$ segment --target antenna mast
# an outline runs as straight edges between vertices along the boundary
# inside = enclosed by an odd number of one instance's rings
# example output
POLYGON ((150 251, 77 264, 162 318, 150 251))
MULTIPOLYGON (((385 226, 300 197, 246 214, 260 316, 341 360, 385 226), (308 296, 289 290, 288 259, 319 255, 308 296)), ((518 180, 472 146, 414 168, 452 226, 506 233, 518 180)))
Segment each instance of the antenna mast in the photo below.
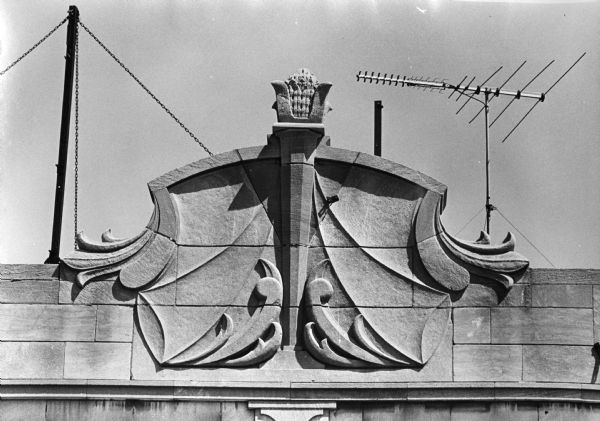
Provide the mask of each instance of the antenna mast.
POLYGON ((484 96, 484 101, 485 131, 486 160, 485 166, 486 170, 486 202, 485 206, 486 212, 486 232, 489 236, 490 230, 491 211, 495 208, 490 204, 489 177, 489 128, 488 124, 489 106, 489 92, 485 91, 484 96))
MULTIPOLYGON (((403 87, 413 87, 440 91, 451 89, 452 91, 448 98, 452 97, 456 91, 459 95, 456 101, 462 96, 468 96, 466 100, 456 113, 460 113, 470 100, 474 100, 482 104, 482 109, 468 123, 472 123, 483 110, 484 112, 486 161, 485 165, 486 173, 486 199, 485 203, 486 215, 485 231, 489 236, 491 212, 496 209, 490 202, 489 160, 489 129, 515 100, 522 99, 532 99, 537 101, 501 141, 505 142, 508 138, 536 106, 545 100, 547 94, 583 57, 586 53, 584 52, 557 81, 553 83, 547 91, 539 93, 520 90, 508 90, 502 89, 514 75, 524 66, 525 61, 511 74, 501 86, 493 87, 484 85, 503 68, 501 67, 497 70, 480 85, 472 85, 474 77, 465 85, 461 85, 469 76, 465 76, 457 86, 443 81, 401 76, 392 74, 388 77, 387 73, 382 76, 381 73, 367 72, 360 71, 356 76, 358 81, 380 84, 379 83, 403 87), (512 97, 511 101, 499 114, 493 122, 489 125, 489 104, 492 99, 500 96, 512 97), (483 95, 483 100, 476 97, 483 95)), ((554 60, 547 64, 537 75, 526 84, 525 89, 551 65, 554 60)))
POLYGON ((59 263, 59 257, 64 199, 67 157, 68 153, 69 130, 71 110, 75 56, 75 48, 77 40, 77 25, 79 18, 79 12, 76 6, 70 6, 68 13, 67 40, 63 100, 60 134, 59 151, 57 170, 57 176, 55 196, 54 216, 51 247, 48 258, 44 263, 59 263))

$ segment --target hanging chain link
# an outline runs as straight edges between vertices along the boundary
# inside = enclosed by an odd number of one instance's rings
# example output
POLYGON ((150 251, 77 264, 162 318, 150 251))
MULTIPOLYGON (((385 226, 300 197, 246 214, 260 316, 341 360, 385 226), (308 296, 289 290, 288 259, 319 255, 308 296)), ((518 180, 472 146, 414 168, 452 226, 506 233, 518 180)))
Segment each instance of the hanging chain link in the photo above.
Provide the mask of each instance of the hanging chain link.
MULTIPOLYGON (((79 161, 79 31, 76 29, 75 52, 75 129, 74 174, 74 246, 77 251, 78 248, 77 240, 78 228, 78 191, 79 161)), ((169 116, 200 146, 211 156, 214 155, 170 110, 101 42, 81 21, 77 21, 91 37, 131 76, 150 97, 154 99, 169 116)), ((2 76, 44 42, 68 20, 66 16, 62 21, 53 28, 42 38, 12 63, 0 72, 0 76, 2 76)))
POLYGON ((10 64, 10 65, 0 72, 0 76, 2 76, 9 70, 23 59, 41 44, 47 39, 67 21, 69 17, 65 17, 65 18, 41 39, 36 43, 29 49, 18 58, 10 64))
POLYGON ((78 35, 79 33, 78 28, 76 28, 75 35, 75 109, 75 131, 74 154, 74 249, 78 250, 77 236, 78 234, 78 186, 79 164, 79 39, 78 35))
POLYGON ((158 103, 161 107, 194 141, 206 151, 209 156, 213 156, 213 154, 191 131, 174 115, 172 111, 163 104, 141 81, 118 59, 81 21, 78 22, 83 28, 99 45, 107 53, 118 63, 120 67, 128 73, 148 95, 158 103))

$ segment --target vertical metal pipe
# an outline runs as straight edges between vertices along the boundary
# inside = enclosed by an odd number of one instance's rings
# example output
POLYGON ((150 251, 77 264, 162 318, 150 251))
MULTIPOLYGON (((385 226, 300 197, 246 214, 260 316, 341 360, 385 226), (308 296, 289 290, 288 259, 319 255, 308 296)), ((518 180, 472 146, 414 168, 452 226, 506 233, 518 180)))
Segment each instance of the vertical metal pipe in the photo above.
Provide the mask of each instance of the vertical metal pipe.
POLYGON ((378 100, 374 102, 374 155, 381 156, 381 126, 382 110, 383 108, 382 101, 378 100))
POLYGON ((66 168, 68 153, 68 146, 72 97, 75 54, 75 46, 77 38, 77 27, 79 16, 79 12, 76 6, 70 6, 68 13, 68 20, 65 63, 65 70, 62 111, 58 159, 55 198, 54 215, 51 248, 45 263, 59 263, 59 257, 64 199, 66 168))
POLYGON ((488 123, 489 107, 488 103, 489 97, 489 92, 486 90, 484 94, 485 96, 485 134, 486 156, 486 166, 485 164, 486 172, 486 232, 489 236, 490 230, 490 223, 492 207, 490 203, 490 193, 489 170, 489 130, 488 123))

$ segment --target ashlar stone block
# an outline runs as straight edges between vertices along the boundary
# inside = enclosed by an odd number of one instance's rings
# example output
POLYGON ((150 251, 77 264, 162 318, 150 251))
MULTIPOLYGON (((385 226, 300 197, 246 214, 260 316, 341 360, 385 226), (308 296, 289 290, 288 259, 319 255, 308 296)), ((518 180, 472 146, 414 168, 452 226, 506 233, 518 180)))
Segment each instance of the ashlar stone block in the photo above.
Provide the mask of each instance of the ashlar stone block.
POLYGON ((0 267, 0 280, 32 280, 37 279, 50 280, 58 278, 58 264, 2 264, 0 267))
POLYGON ((128 306, 100 305, 97 310, 96 341, 101 342, 131 342, 133 331, 133 308, 128 306))
POLYGON ((523 280, 532 284, 583 284, 592 285, 600 282, 600 270, 594 269, 570 269, 566 270, 544 269, 530 269, 523 280))
POLYGON ((546 345, 529 345, 524 346, 523 365, 523 381, 548 382, 566 382, 585 383, 598 382, 598 365, 599 361, 595 357, 591 346, 568 346, 546 345))
POLYGON ((0 303, 41 303, 54 304, 58 303, 58 296, 59 280, 14 280, 12 281, 0 281, 0 303))
POLYGON ((96 318, 96 307, 80 305, 12 304, 0 304, 0 340, 7 341, 93 341, 95 336, 96 318))
POLYGON ((111 343, 89 342, 67 342, 65 352, 65 364, 64 377, 75 379, 130 379, 130 374, 131 348, 131 343, 111 343))
POLYGON ((562 308, 491 308, 491 342, 498 344, 550 344, 583 345, 591 344, 593 339, 593 317, 591 309, 562 308))
POLYGON ((453 350, 454 352, 454 381, 521 381, 522 373, 522 347, 518 345, 456 345, 453 350))
POLYGON ((532 307, 559 307, 582 308, 592 308, 593 302, 592 285, 570 285, 566 284, 558 285, 536 284, 531 286, 532 290, 532 307))
POLYGON ((453 308, 454 332, 454 343, 475 343, 486 344, 490 343, 490 308, 453 308))
POLYGON ((61 342, 0 342, 0 378, 5 379, 20 379, 24 378, 49 379, 62 378, 64 363, 65 344, 61 342))

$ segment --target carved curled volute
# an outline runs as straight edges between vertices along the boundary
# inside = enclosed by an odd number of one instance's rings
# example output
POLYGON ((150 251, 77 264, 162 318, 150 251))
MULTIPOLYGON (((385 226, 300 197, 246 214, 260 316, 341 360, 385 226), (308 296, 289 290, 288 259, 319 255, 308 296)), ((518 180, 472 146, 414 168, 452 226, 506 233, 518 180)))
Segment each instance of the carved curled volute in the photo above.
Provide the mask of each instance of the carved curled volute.
POLYGON ((111 230, 107 229, 101 236, 101 242, 99 243, 89 239, 85 236, 83 232, 78 233, 75 240, 79 251, 86 252, 94 252, 107 253, 120 250, 132 244, 141 238, 147 232, 143 231, 136 236, 129 239, 118 239, 112 236, 111 230))
POLYGON ((474 242, 457 239, 447 233, 441 221, 441 196, 428 192, 420 204, 415 225, 418 251, 424 266, 433 279, 447 289, 453 291, 461 291, 469 285, 472 274, 491 280, 508 289, 523 275, 530 262, 525 257, 514 251, 515 243, 514 237, 509 233, 501 244, 496 245, 490 244, 489 236, 482 232, 478 240, 474 242))
POLYGON ((107 231, 102 235, 102 242, 96 243, 89 240, 80 233, 77 237, 78 250, 62 260, 64 265, 77 273, 76 280, 81 287, 85 286, 88 282, 105 275, 118 274, 124 271, 129 274, 125 277, 124 286, 135 289, 151 283, 159 275, 172 259, 175 247, 174 243, 160 236, 154 232, 147 229, 131 239, 121 240, 113 239, 107 231), (151 259, 142 271, 136 269, 140 263, 151 259), (160 257, 158 261, 152 258, 153 254, 160 257))

